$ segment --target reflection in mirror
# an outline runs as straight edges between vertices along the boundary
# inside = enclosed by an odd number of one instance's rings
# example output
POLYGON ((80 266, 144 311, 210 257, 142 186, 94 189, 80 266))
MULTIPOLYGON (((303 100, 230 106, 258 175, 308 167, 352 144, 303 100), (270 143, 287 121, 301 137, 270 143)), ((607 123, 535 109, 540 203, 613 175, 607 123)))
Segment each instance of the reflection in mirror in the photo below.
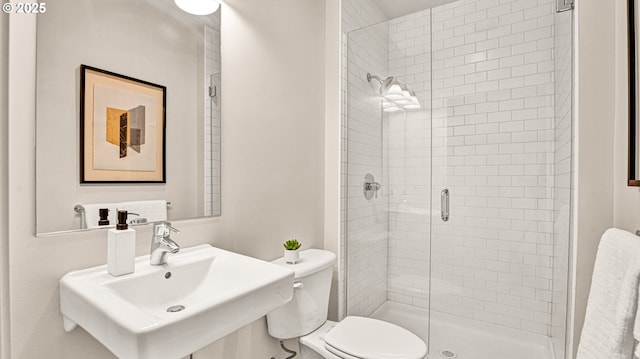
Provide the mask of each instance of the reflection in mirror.
MULTIPOLYGON (((74 206, 101 203, 113 204, 134 201, 171 202, 165 212, 169 220, 220 215, 220 10, 209 16, 189 15, 176 7, 173 0, 56 0, 37 21, 36 196, 36 234, 86 228, 81 211, 75 211, 74 206), (92 184, 80 183, 80 64, 86 65, 166 87, 166 154, 166 183, 142 184, 122 183, 92 184)), ((96 219, 99 214, 92 211, 88 216, 96 219)))

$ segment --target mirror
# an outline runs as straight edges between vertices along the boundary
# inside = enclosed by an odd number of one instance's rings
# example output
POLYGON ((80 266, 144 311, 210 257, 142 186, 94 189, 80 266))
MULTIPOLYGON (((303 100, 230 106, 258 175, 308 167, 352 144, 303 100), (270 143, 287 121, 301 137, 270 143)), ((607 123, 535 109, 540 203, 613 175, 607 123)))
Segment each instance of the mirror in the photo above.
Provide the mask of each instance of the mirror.
MULTIPOLYGON (((171 220, 220 215, 220 10, 209 16, 194 16, 181 11, 172 0, 58 0, 47 4, 46 12, 37 16, 36 152, 36 234, 80 229, 85 227, 81 211, 73 210, 78 205, 140 201, 165 200, 171 204, 167 206, 167 218, 171 220), (81 64, 166 88, 164 143, 165 183, 81 183, 80 143, 81 64)), ((131 156, 142 150, 136 144, 131 131, 141 131, 132 124, 127 131, 117 128, 127 141, 131 156)), ((104 127, 95 126, 94 141, 102 140, 100 149, 104 147, 104 127)), ((154 129, 147 128, 147 132, 155 133, 154 129)), ((97 156, 96 151, 86 156, 97 156)), ((156 155, 146 157, 156 160, 156 155)))
POLYGON ((638 77, 640 75, 639 58, 639 50, 637 33, 639 21, 638 16, 640 9, 638 9, 638 0, 628 0, 628 45, 629 67, 629 141, 628 164, 628 186, 640 186, 640 119, 638 111, 640 103, 640 81, 638 77))

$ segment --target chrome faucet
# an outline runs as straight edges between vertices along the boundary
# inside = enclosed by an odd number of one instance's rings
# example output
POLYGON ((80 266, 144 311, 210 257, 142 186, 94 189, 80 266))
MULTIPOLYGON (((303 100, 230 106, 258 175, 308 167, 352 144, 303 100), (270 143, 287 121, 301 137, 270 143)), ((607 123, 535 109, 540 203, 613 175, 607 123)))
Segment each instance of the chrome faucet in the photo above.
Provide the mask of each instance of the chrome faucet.
POLYGON ((150 253, 150 265, 161 265, 166 264, 167 257, 167 253, 176 253, 180 250, 180 246, 170 238, 171 232, 179 233, 179 230, 171 226, 171 222, 156 222, 153 227, 153 234, 150 253))

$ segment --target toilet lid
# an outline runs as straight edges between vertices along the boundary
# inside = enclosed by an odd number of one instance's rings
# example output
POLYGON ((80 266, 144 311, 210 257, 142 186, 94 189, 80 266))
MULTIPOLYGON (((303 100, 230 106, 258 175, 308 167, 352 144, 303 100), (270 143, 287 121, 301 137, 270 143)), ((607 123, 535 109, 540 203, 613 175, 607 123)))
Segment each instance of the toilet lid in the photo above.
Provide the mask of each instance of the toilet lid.
POLYGON ((344 358, 383 359, 421 359, 425 357, 427 352, 426 344, 418 337, 406 329, 390 323, 370 318, 352 316, 348 316, 327 333, 325 337, 326 348, 335 354, 344 358))

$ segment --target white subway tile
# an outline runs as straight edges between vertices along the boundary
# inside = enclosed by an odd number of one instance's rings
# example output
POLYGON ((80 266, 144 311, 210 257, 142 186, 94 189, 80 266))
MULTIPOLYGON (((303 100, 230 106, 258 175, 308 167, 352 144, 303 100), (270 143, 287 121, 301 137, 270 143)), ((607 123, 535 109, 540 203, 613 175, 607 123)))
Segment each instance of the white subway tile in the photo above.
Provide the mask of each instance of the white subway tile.
POLYGON ((482 31, 494 29, 498 28, 499 24, 498 18, 493 18, 486 20, 477 22, 475 25, 475 31, 480 32, 478 31, 482 31))

